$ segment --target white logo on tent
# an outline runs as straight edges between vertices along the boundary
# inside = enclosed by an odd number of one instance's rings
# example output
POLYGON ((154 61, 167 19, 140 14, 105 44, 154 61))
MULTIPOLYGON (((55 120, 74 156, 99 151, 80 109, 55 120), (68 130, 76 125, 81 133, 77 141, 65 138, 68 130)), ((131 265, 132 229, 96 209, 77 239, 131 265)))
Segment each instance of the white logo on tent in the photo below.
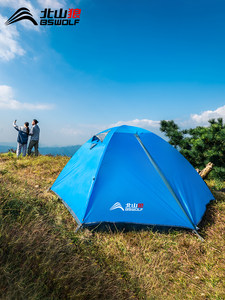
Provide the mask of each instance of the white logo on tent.
POLYGON ((139 212, 143 210, 144 204, 142 203, 127 203, 125 209, 125 211, 132 211, 139 212))
POLYGON ((125 210, 122 206, 120 202, 116 202, 110 209, 111 211, 119 208, 120 209, 123 211, 129 212, 130 211, 135 212, 139 212, 143 211, 144 203, 127 203, 125 207, 125 210))
POLYGON ((120 209, 123 211, 124 211, 124 209, 120 203, 118 202, 116 202, 110 209, 110 210, 114 210, 119 208, 120 209))

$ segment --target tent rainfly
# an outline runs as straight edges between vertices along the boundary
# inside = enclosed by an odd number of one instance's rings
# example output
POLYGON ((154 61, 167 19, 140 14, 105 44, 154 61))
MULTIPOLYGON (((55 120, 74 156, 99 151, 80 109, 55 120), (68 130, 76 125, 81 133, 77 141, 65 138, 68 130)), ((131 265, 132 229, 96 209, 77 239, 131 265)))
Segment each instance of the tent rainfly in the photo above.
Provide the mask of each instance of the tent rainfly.
POLYGON ((196 232, 198 224, 201 220, 208 204, 214 197, 203 180, 193 167, 178 151, 167 142, 155 134, 144 129, 125 125, 106 130, 94 136, 89 140, 77 151, 64 168, 50 189, 59 196, 76 220, 79 226, 84 225, 104 222, 117 223, 128 223, 187 228, 192 229, 196 232))

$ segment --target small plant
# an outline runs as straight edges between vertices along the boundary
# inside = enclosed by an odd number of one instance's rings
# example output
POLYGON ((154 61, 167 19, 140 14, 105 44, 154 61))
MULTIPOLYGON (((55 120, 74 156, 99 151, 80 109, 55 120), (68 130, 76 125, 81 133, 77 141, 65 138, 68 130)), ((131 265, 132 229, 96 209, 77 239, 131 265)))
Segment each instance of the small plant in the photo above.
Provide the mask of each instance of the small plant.
POLYGON ((8 148, 8 153, 14 153, 15 155, 16 151, 14 148, 10 148, 9 150, 8 148))
POLYGON ((225 188, 225 182, 221 180, 217 179, 214 180, 214 185, 216 190, 221 190, 225 188))
POLYGON ((8 153, 8 157, 11 158, 15 157, 14 156, 13 153, 15 153, 10 151, 8 153))
POLYGON ((1 171, 0 169, 0 174, 3 175, 4 175, 9 172, 8 171, 7 169, 2 169, 1 171))
POLYGON ((2 207, 2 215, 5 216, 9 215, 16 219, 20 214, 21 211, 24 206, 23 202, 21 200, 17 199, 11 199, 13 200, 6 201, 4 205, 2 207))

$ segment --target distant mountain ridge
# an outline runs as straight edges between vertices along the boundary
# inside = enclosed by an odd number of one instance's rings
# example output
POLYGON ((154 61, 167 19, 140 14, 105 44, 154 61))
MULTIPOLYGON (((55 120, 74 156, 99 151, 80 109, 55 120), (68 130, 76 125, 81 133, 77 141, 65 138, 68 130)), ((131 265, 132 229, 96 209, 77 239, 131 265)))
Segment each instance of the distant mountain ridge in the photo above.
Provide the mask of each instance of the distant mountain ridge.
MULTIPOLYGON (((40 154, 45 155, 49 154, 54 156, 57 155, 69 156, 69 157, 73 156, 73 154, 82 146, 78 145, 73 145, 75 146, 56 147, 40 147, 39 150, 40 154)), ((0 145, 0 153, 4 153, 8 152, 9 149, 14 149, 15 151, 16 147, 15 146, 5 145, 0 145)))

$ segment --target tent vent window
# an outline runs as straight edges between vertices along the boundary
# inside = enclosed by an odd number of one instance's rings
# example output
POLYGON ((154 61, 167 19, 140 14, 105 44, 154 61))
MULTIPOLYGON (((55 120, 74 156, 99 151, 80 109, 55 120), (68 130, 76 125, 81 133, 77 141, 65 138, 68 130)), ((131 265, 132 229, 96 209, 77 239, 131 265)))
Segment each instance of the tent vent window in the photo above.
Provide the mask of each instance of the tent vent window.
POLYGON ((110 131, 110 130, 107 131, 93 136, 92 141, 93 142, 90 148, 91 149, 95 147, 99 141, 103 142, 105 138, 110 131))

